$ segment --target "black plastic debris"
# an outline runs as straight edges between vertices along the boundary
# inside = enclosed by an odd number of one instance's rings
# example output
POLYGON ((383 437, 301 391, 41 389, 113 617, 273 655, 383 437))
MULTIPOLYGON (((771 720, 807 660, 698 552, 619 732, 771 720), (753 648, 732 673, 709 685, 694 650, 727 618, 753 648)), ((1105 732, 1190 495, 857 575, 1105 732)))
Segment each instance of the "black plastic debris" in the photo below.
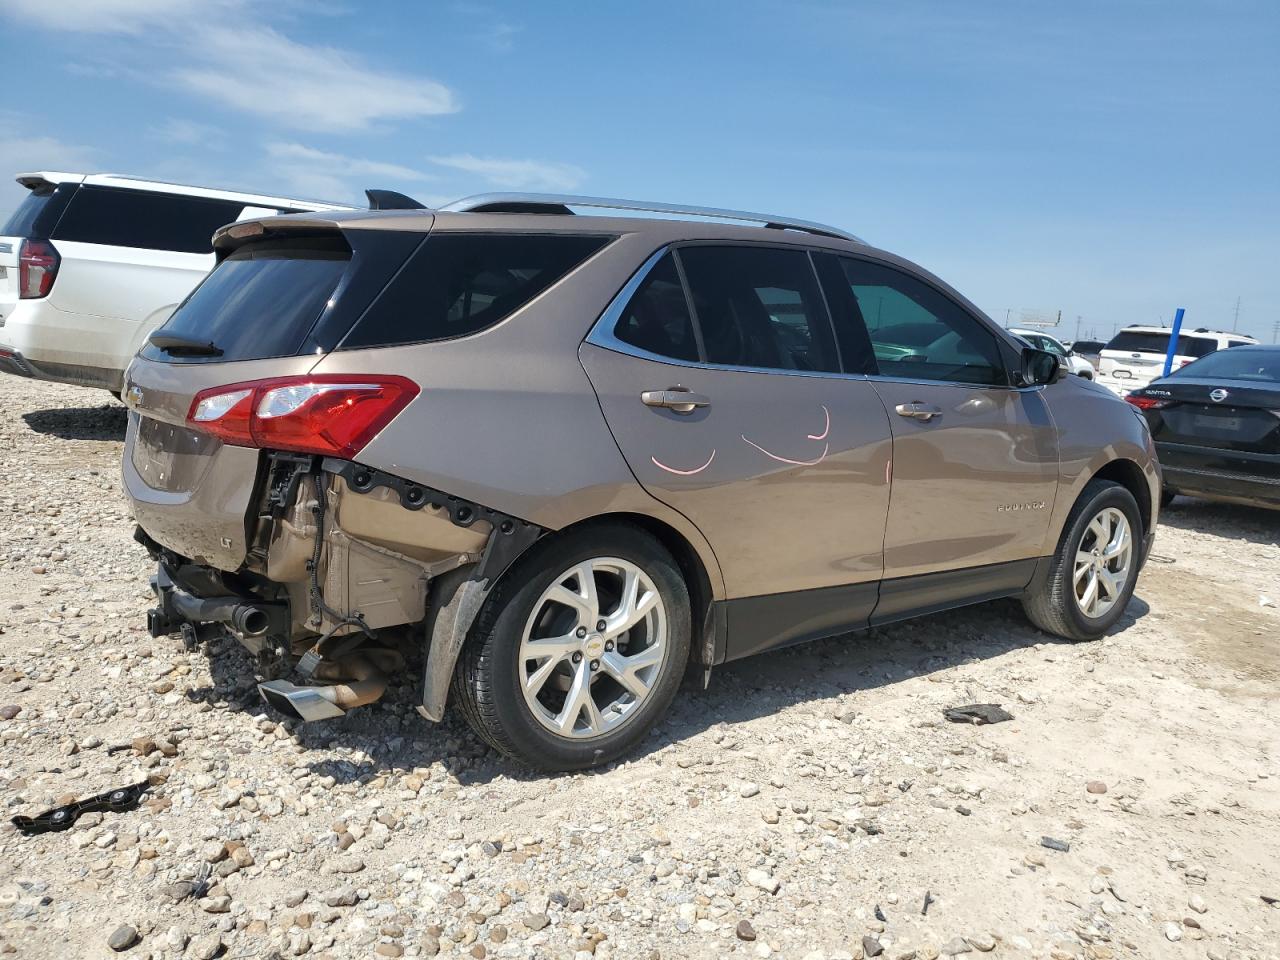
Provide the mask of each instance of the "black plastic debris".
POLYGON ((1069 852, 1070 847, 1069 843, 1047 836, 1043 836, 1039 844, 1043 847, 1060 852, 1069 852))
POLYGON ((931 895, 931 891, 926 891, 921 910, 921 916, 927 916, 929 907, 936 901, 931 895))
POLYGON ((948 721, 959 723, 970 723, 976 725, 992 724, 1014 719, 1013 715, 1007 712, 999 704, 971 704, 944 709, 944 715, 948 721))
POLYGON ((883 923, 887 923, 888 921, 879 904, 876 904, 874 911, 874 915, 877 920, 883 923))
POLYGON ((14 816, 11 821, 19 831, 27 835, 32 835, 69 829, 82 814, 92 812, 124 812, 135 808, 150 785, 147 780, 120 788, 49 810, 34 817, 14 816))
POLYGON ((1280 903, 1280 898, 1264 894, 1260 894, 1261 899, 1268 905, 1274 906, 1280 903))

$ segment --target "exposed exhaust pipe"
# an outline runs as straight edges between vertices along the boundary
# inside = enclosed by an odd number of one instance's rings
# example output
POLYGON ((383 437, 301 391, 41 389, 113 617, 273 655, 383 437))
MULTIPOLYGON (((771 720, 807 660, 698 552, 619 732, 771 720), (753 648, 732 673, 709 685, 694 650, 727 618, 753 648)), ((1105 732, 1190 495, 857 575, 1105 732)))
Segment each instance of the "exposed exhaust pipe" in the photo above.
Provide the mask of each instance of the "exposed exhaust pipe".
POLYGON ((303 721, 313 721, 341 716, 350 710, 378 700, 385 692, 387 685, 387 676, 362 655, 355 654, 337 661, 321 662, 314 675, 322 679, 344 677, 344 682, 323 686, 299 686, 285 680, 275 680, 259 683, 258 688, 265 701, 282 713, 303 721))
POLYGON ((199 598, 175 587, 169 592, 169 601, 172 608, 179 616, 193 623, 214 622, 225 623, 244 636, 254 637, 264 635, 270 627, 271 619, 265 607, 234 597, 199 598))

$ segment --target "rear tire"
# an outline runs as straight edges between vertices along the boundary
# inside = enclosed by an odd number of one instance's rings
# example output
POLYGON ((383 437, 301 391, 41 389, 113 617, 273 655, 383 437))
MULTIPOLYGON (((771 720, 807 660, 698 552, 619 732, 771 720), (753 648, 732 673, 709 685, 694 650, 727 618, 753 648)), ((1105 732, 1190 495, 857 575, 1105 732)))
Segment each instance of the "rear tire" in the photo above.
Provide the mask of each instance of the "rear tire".
POLYGON ((552 542, 522 560, 500 580, 481 610, 454 672, 453 697, 472 728, 497 751, 533 767, 551 771, 568 771, 606 764, 635 746, 668 710, 683 677, 691 646, 690 595, 676 562, 659 542, 641 530, 621 525, 590 527, 552 542))
POLYGON ((1094 479, 1085 487, 1069 515, 1046 577, 1030 590, 1022 601, 1027 617, 1040 629, 1071 641, 1094 640, 1104 635, 1122 616, 1135 587, 1144 535, 1140 512, 1132 494, 1119 483, 1094 479))

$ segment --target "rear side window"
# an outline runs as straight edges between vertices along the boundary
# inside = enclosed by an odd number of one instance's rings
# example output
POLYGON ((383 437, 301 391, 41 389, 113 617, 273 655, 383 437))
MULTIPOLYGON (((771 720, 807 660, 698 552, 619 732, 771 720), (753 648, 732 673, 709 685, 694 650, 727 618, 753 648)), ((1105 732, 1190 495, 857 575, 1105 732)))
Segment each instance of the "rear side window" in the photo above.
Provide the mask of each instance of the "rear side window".
POLYGON ((704 347, 706 363, 799 371, 838 372, 840 368, 827 311, 806 251, 747 246, 687 246, 679 252, 704 347))
POLYGON ((341 350, 443 340, 473 334, 493 325, 515 312, 609 242, 610 237, 574 235, 541 235, 440 233, 428 237, 341 343, 341 350))
POLYGON ((53 239, 185 253, 212 253, 211 237, 216 229, 237 219, 244 206, 242 202, 97 186, 82 186, 71 200, 58 223, 53 239))
POLYGON ((848 318, 837 317, 837 321, 863 325, 869 335, 879 373, 890 377, 985 385, 1002 385, 1008 382, 995 337, 981 322, 929 284, 894 268, 875 263, 841 257, 838 262, 850 291, 856 315, 848 318))
MULTIPOLYGON (((222 352, 214 359, 226 361, 297 355, 350 263, 350 249, 339 239, 296 239, 255 242, 241 247, 222 261, 179 307, 163 327, 164 332, 212 345, 222 352)), ((207 361, 210 357, 189 357, 167 353, 148 343, 141 355, 166 362, 207 361)))
POLYGON ((698 348, 685 294, 672 255, 668 252, 650 271, 629 302, 614 331, 618 340, 654 354, 679 360, 694 361, 698 360, 698 348))
POLYGON ((76 184, 42 184, 31 190, 8 219, 0 231, 3 236, 44 239, 48 237, 65 207, 70 196, 76 192, 76 184))

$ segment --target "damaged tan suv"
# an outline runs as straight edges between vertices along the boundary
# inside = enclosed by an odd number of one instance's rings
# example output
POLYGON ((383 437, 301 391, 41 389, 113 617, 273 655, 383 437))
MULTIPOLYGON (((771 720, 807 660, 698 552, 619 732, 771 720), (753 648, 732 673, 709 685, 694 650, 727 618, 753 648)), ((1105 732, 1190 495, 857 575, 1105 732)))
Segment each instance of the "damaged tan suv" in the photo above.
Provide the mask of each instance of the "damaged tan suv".
POLYGON ((143 349, 128 370, 124 397, 131 410, 123 472, 143 543, 158 561, 152 634, 180 633, 191 643, 229 632, 260 658, 261 694, 278 710, 305 721, 335 717, 381 696, 390 680, 421 658, 420 713, 437 721, 451 702, 497 750, 548 770, 605 764, 636 744, 668 708, 685 673, 781 646, 1000 597, 1019 597, 1034 624, 1066 639, 1098 638, 1121 618, 1150 545, 1160 498, 1159 468, 1144 421, 1109 391, 1060 371, 1056 356, 1025 347, 939 279, 836 228, 781 217, 583 197, 490 194, 441 209, 264 217, 216 233, 217 266, 143 349), (582 216, 601 206, 648 216, 582 216))

